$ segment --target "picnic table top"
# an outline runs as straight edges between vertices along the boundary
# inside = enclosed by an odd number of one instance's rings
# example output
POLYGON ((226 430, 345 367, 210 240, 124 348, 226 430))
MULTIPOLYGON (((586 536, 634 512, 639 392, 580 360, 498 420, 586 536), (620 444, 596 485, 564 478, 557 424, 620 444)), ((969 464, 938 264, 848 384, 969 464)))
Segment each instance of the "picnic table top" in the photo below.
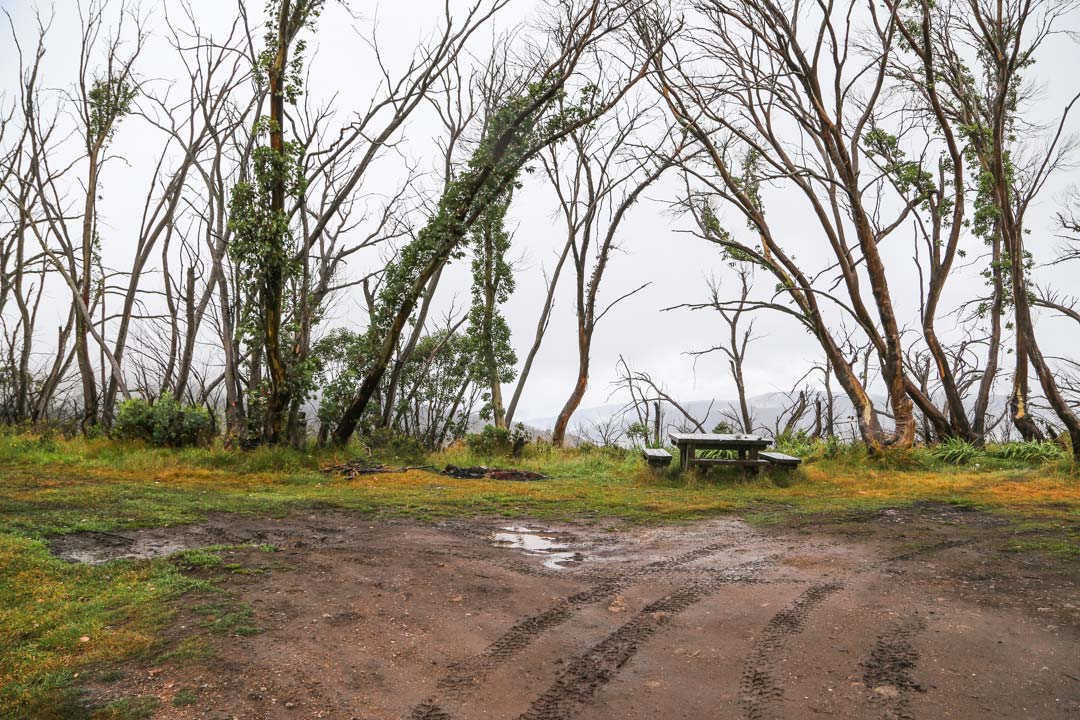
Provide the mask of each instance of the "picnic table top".
POLYGON ((674 445, 692 444, 696 446, 733 447, 768 447, 772 442, 757 435, 747 434, 715 434, 693 433, 670 433, 669 438, 674 445))

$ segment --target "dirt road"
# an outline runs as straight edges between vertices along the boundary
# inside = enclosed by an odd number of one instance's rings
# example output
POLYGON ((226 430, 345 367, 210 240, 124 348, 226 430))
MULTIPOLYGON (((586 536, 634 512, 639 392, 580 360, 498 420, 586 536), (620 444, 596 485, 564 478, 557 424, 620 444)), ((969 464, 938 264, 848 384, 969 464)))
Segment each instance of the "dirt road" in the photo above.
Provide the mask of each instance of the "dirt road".
MULTIPOLYGON (((389 522, 335 513, 271 521, 222 517, 197 528, 146 531, 122 540, 85 537, 61 541, 57 551, 86 561, 156 548, 217 543, 273 543, 280 551, 237 550, 225 560, 247 570, 226 581, 232 603, 251 606, 258 635, 214 637, 213 659, 132 666, 123 682, 93 688, 100 694, 154 694, 164 701, 159 718, 404 718, 435 720, 518 717, 524 720, 696 718, 753 720, 821 718, 1080 718, 1080 602, 1078 562, 1004 553, 1001 541, 1020 531, 1000 519, 945 506, 927 506, 761 531, 733 519, 657 528, 499 521, 389 522), (197 691, 195 704, 175 708, 170 702, 181 687, 197 691)), ((189 608, 171 631, 176 646, 199 625, 200 617, 189 608)))

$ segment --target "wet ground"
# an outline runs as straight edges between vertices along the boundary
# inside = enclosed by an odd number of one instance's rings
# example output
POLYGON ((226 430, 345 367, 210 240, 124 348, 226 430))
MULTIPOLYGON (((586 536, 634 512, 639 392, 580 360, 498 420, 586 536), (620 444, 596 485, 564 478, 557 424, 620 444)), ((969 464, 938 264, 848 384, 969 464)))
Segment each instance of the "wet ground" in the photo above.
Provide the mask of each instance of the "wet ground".
MULTIPOLYGON (((222 583, 231 604, 252 608, 253 636, 210 636, 212 658, 131 663, 119 682, 91 685, 92 699, 138 694, 161 697, 160 718, 403 718, 438 720, 489 718, 540 720, 628 718, 792 718, 1079 718, 1080 709, 1080 562, 1002 551, 1004 541, 1025 531, 999 518, 945 506, 925 506, 827 520, 807 520, 761 531, 732 518, 650 528, 498 520, 391 522, 335 512, 273 520, 221 516, 202 526, 62 537, 53 549, 73 561, 96 562, 210 545, 265 545, 224 551, 228 566, 241 569, 222 583), (181 689, 194 692, 194 703, 177 708, 172 703, 181 689)), ((207 623, 194 607, 191 599, 169 631, 168 648, 181 647, 207 623)))

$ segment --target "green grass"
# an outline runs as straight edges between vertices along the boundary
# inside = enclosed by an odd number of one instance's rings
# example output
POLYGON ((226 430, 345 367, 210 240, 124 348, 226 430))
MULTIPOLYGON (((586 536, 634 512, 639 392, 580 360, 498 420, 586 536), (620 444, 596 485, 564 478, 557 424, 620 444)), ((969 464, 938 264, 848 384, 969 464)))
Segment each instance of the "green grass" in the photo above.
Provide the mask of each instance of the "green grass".
MULTIPOLYGON (((90 671, 110 668, 123 659, 153 653, 158 661, 200 660, 210 655, 210 646, 202 636, 188 637, 162 654, 158 635, 171 619, 179 596, 196 591, 208 595, 198 606, 206 633, 235 637, 257 631, 250 609, 210 591, 212 575, 251 571, 222 561, 216 548, 191 551, 152 561, 117 561, 99 566, 71 565, 49 554, 47 536, 86 530, 113 532, 129 528, 199 522, 215 512, 280 517, 292 512, 328 508, 422 518, 456 515, 530 516, 544 518, 617 518, 630 522, 682 521, 735 511, 752 520, 775 520, 796 513, 850 513, 929 500, 962 504, 1023 517, 1046 526, 1076 528, 1080 518, 1080 484, 1073 466, 1044 447, 1034 459, 1020 450, 965 452, 962 466, 950 463, 928 451, 915 450, 870 460, 860 448, 806 445, 809 461, 793 476, 746 478, 738 472, 708 476, 649 471, 634 452, 608 450, 566 451, 530 445, 522 459, 484 459, 458 447, 426 459, 431 464, 512 466, 539 471, 551 478, 541 482, 458 480, 422 471, 366 475, 351 480, 320 472, 321 465, 348 459, 358 450, 302 452, 283 448, 236 452, 219 449, 165 450, 104 440, 68 440, 0 434, 0 718, 85 718, 78 705, 78 682, 90 671)), ((1013 550, 1076 555, 1076 532, 1055 532, 1045 537, 1034 535, 1013 550)), ((141 707, 134 698, 99 717, 124 717, 141 707)))
POLYGON ((253 610, 250 606, 233 603, 227 600, 220 600, 195 607, 193 611, 204 618, 202 625, 215 635, 251 636, 259 632, 258 628, 253 624, 253 610))
POLYGON ((175 694, 171 702, 172 705, 176 707, 183 707, 193 705, 198 702, 198 696, 195 690, 188 688, 180 688, 175 694))
POLYGON ((152 717, 162 704, 156 697, 148 696, 135 696, 114 701, 99 709, 90 716, 90 720, 142 720, 152 717))

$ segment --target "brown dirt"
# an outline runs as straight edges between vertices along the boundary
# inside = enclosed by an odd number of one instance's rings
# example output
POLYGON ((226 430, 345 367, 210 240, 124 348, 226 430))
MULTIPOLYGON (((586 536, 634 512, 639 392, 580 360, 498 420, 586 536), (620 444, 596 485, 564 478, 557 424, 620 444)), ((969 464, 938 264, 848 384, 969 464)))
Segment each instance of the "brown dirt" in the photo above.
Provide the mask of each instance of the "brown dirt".
MULTIPOLYGON (((250 604, 260 633, 249 637, 211 637, 212 659, 130 664, 122 681, 90 687, 93 700, 141 693, 163 699, 157 718, 405 718, 416 719, 520 718, 524 720, 686 718, 802 719, 807 718, 1080 718, 1080 594, 1077 562, 1001 551, 1002 540, 1019 531, 998 518, 942 506, 921 506, 760 531, 732 519, 654 528, 514 522, 542 530, 556 557, 493 537, 510 523, 504 520, 453 521, 433 525, 331 513, 280 520, 220 517, 198 528, 160 529, 117 537, 66 539, 56 546, 101 559, 146 545, 268 542, 281 548, 273 554, 242 548, 225 555, 228 562, 269 572, 233 575, 223 583, 230 602, 250 604), (175 708, 170 702, 181 687, 197 690, 197 703, 175 708)), ((200 617, 191 611, 204 597, 188 601, 169 634, 169 648, 199 630, 200 617)))

